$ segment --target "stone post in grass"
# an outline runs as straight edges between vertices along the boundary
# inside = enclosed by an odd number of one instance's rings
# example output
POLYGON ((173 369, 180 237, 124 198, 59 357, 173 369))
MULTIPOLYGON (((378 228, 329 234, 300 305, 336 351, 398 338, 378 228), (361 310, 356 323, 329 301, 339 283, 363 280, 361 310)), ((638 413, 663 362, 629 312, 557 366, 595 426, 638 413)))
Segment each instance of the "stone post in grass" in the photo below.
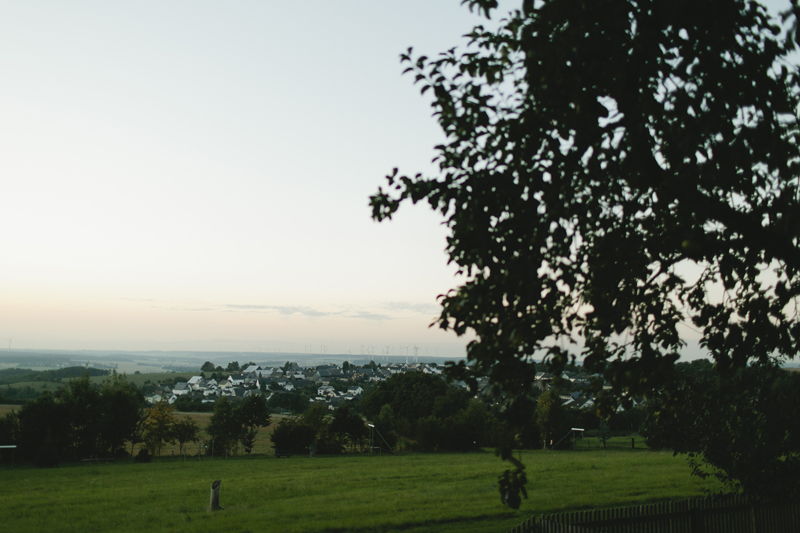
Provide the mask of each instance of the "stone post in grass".
POLYGON ((221 480, 217 480, 212 483, 210 497, 210 501, 209 510, 215 511, 223 509, 219 504, 221 480))

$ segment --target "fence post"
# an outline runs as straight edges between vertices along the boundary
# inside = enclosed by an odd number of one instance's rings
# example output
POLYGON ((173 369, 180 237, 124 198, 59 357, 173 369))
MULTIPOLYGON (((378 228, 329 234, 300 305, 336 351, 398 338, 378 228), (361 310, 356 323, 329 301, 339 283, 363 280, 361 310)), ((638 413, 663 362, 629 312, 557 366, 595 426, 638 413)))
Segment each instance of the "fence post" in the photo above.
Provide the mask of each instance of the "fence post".
POLYGON ((705 533, 703 517, 701 513, 699 508, 692 506, 690 509, 690 529, 691 533, 705 533))
POLYGON ((221 480, 215 480, 212 484, 211 489, 209 510, 219 510, 223 509, 219 504, 221 480))

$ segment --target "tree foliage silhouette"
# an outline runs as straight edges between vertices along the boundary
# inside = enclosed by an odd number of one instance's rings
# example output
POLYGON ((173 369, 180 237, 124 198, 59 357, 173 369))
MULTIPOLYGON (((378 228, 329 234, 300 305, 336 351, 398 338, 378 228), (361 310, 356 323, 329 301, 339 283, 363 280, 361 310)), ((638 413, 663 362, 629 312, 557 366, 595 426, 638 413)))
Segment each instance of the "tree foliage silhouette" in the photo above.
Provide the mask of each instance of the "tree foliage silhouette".
MULTIPOLYGON (((439 175, 407 177, 395 170, 371 200, 375 220, 390 219, 402 203, 425 201, 443 216, 450 231, 445 250, 467 281, 443 296, 439 326, 459 334, 474 333, 465 364, 450 367, 451 375, 468 380, 489 375, 499 396, 511 404, 528 394, 536 372, 531 358, 544 356, 556 372, 579 353, 589 371, 602 373, 611 389, 600 394, 598 405, 605 412, 657 387, 685 344, 678 326, 685 322, 700 331, 700 341, 722 371, 744 366, 748 361, 794 357, 800 345, 800 323, 795 305, 800 289, 800 171, 798 165, 798 69, 786 60, 794 43, 759 3, 749 0, 666 1, 576 0, 526 0, 492 31, 476 26, 464 51, 452 49, 432 59, 409 52, 401 57, 423 92, 432 91, 434 113, 447 139, 435 149, 439 175)), ((487 16, 498 4, 492 0, 464 0, 487 16)), ((520 481, 507 477, 512 493, 520 481)), ((518 503, 518 493, 505 500, 518 503)))
POLYGON ((795 414, 800 408, 800 376, 771 365, 756 365, 741 369, 726 377, 709 369, 695 371, 680 363, 663 390, 648 403, 649 418, 642 430, 648 445, 688 455, 693 474, 703 478, 714 477, 720 481, 720 492, 742 493, 754 500, 765 498, 778 499, 783 498, 796 499, 800 491, 800 421, 795 414))

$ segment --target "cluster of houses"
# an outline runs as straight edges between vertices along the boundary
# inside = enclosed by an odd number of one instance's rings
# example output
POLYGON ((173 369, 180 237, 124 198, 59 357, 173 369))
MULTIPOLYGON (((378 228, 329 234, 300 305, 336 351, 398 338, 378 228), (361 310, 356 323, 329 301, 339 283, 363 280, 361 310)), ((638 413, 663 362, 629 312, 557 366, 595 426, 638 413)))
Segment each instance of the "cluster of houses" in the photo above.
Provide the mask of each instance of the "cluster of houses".
MULTIPOLYGON (((269 399, 272 395, 308 388, 311 383, 316 386, 316 395, 309 401, 325 403, 330 409, 337 409, 343 402, 359 399, 364 392, 365 384, 383 381, 395 374, 409 372, 422 372, 441 376, 442 367, 431 364, 406 364, 398 363, 381 367, 358 367, 351 365, 340 366, 333 364, 301 369, 296 363, 290 363, 281 367, 263 367, 259 365, 249 365, 238 372, 230 373, 226 379, 216 380, 197 375, 184 382, 180 382, 173 385, 160 385, 146 400, 152 404, 165 401, 171 404, 183 396, 206 403, 212 403, 222 396, 241 398, 254 394, 264 395, 269 399), (341 383, 350 383, 345 391, 341 383)), ((594 398, 584 391, 592 380, 601 376, 575 372, 563 372, 560 376, 562 382, 570 382, 569 393, 561 395, 564 406, 582 409, 591 409, 595 406, 594 398)), ((541 372, 536 374, 535 385, 543 390, 549 389, 555 378, 552 374, 541 372)), ((478 395, 488 386, 488 378, 478 380, 478 395)), ((466 387, 464 383, 455 384, 466 387)))
POLYGON ((180 396, 187 396, 191 399, 195 399, 210 403, 215 402, 217 398, 223 396, 236 397, 234 396, 244 397, 246 393, 252 393, 254 389, 235 385, 241 381, 230 376, 228 380, 218 382, 214 379, 206 379, 201 376, 194 376, 186 382, 179 382, 173 385, 158 385, 153 394, 144 398, 147 402, 154 404, 166 401, 172 405, 180 396))
MULTIPOLYGON (((562 401, 562 405, 566 407, 586 410, 595 408, 595 400, 593 396, 586 391, 592 381, 603 377, 599 374, 588 374, 576 372, 563 372, 560 376, 562 383, 566 382, 570 384, 568 388, 570 393, 559 395, 562 401)), ((553 374, 542 372, 537 372, 535 379, 536 386, 543 390, 547 390, 552 384, 555 377, 553 374)), ((643 404, 644 400, 640 398, 631 400, 634 407, 643 404)), ((623 407, 619 405, 617 412, 622 411, 623 407)), ((604 385, 604 388, 610 388, 610 385, 604 385)))
POLYGON ((345 401, 359 399, 365 390, 360 384, 383 381, 398 373, 413 371, 441 375, 441 368, 435 365, 421 364, 395 364, 380 368, 367 367, 359 368, 351 365, 346 369, 334 364, 322 365, 309 369, 303 369, 294 362, 282 367, 263 367, 259 365, 249 365, 238 372, 230 373, 227 378, 219 381, 198 375, 194 376, 185 382, 180 382, 173 385, 159 385, 153 393, 145 399, 152 404, 164 401, 172 404, 183 396, 206 403, 212 403, 222 396, 241 398, 254 394, 264 395, 269 399, 272 395, 308 387, 312 383, 317 385, 317 395, 310 400, 325 403, 331 409, 335 409, 345 401), (353 383, 345 391, 330 384, 337 381, 353 383))

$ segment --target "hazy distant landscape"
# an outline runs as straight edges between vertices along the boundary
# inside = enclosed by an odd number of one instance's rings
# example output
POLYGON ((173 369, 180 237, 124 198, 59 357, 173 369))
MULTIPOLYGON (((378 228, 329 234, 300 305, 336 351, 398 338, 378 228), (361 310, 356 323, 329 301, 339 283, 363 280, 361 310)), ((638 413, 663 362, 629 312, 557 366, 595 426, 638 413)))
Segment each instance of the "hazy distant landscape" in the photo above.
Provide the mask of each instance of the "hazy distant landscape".
MULTIPOLYGON (((64 350, 1 350, 0 355, 0 369, 17 367, 32 368, 41 370, 77 366, 86 366, 103 369, 114 369, 121 373, 131 374, 135 372, 196 372, 205 361, 210 361, 216 365, 226 366, 230 361, 251 361, 264 366, 280 366, 290 359, 302 366, 314 366, 319 364, 332 363, 340 364, 345 361, 355 364, 361 364, 374 360, 379 363, 398 363, 415 360, 414 356, 354 356, 350 354, 293 353, 287 352, 233 352, 150 351, 64 350)), ((419 362, 445 363, 446 358, 426 357, 416 357, 419 362)))
MULTIPOLYGON (((610 506, 697 496, 700 488, 716 485, 689 477, 686 462, 670 453, 649 451, 641 439, 633 450, 628 429, 598 440, 595 435, 575 442, 575 452, 524 451, 536 480, 529 501, 517 512, 499 502, 496 479, 504 465, 484 443, 457 432, 455 444, 473 451, 456 454, 422 434, 415 438, 416 420, 398 420, 396 431, 385 424, 386 404, 377 415, 369 398, 352 402, 385 432, 397 455, 383 446, 373 449, 365 430, 359 440, 347 440, 332 453, 324 428, 316 437, 321 453, 311 460, 306 440, 295 447, 291 459, 277 459, 273 435, 284 424, 310 423, 317 413, 331 413, 315 423, 332 429, 340 410, 314 409, 322 399, 301 407, 293 416, 273 413, 269 425, 259 430, 250 454, 237 444, 231 455, 212 456, 211 427, 216 412, 174 412, 174 421, 191 421, 200 431, 185 448, 168 438, 146 465, 133 460, 147 444, 126 442, 113 458, 105 452, 60 462, 57 468, 36 468, 25 450, 1 450, 0 461, 4 481, 17 487, 0 510, 0 520, 8 531, 49 530, 140 531, 167 528, 189 531, 224 531, 232 524, 243 531, 310 532, 402 530, 417 533, 428 531, 463 532, 505 531, 535 514, 595 506, 610 506), (223 479, 222 513, 206 511, 210 481, 223 479), (598 492, 598 485, 616 487, 598 492)), ((152 391, 155 384, 176 385, 200 374, 200 366, 220 365, 213 373, 238 379, 243 372, 218 372, 219 368, 246 361, 286 368, 316 367, 318 372, 305 371, 316 380, 324 367, 339 375, 305 386, 311 389, 330 383, 342 392, 351 384, 361 384, 374 395, 382 385, 402 380, 424 384, 440 396, 426 398, 425 389, 417 389, 416 396, 403 395, 395 412, 422 401, 455 402, 475 403, 471 395, 426 372, 438 369, 437 360, 405 366, 405 357, 380 363, 352 360, 341 354, 271 354, 232 352, 197 353, 179 352, 107 352, 42 350, 9 352, 0 356, 0 375, 12 383, 15 373, 33 369, 33 381, 23 383, 39 394, 49 390, 63 401, 81 391, 80 379, 99 390, 115 371, 138 389, 152 391), (397 376, 368 379, 357 370, 395 368, 397 376), (337 361, 335 365, 313 364, 317 360, 337 361), (49 375, 52 381, 35 381, 49 375), (64 397, 59 389, 71 390, 64 397)), ((38 404, 30 398, 27 405, 0 405, 0 434, 9 435, 3 423, 13 419, 13 413, 38 404)), ((294 394, 275 387, 260 388, 251 393, 274 398, 294 394)), ((453 416, 433 423, 437 434, 453 424, 453 416)), ((144 404, 138 415, 147 418, 158 406, 144 404)), ((27 439, 21 447, 38 445, 39 441, 27 439)), ((487 425, 484 419, 474 419, 475 428, 487 425)), ((356 418, 364 431, 367 427, 360 415, 356 418)), ((526 446, 538 447, 535 437, 526 446)), ((559 431, 570 424, 563 418, 559 431)), ((230 398, 235 406, 245 400, 230 398)))
MULTIPOLYGON (((8 531, 52 530, 141 531, 166 528, 187 531, 228 531, 233 523, 241 531, 352 532, 370 533, 395 529, 410 532, 503 533, 534 515, 641 504, 696 497, 725 488, 718 479, 693 476, 685 456, 672 454, 673 437, 688 428, 692 414, 679 415, 665 433, 647 423, 660 404, 641 400, 603 420, 597 416, 588 384, 601 376, 588 374, 581 365, 569 365, 558 381, 539 362, 531 414, 520 434, 512 437, 497 416, 500 408, 483 380, 476 389, 442 379, 440 361, 358 361, 341 354, 298 354, 246 352, 116 352, 21 350, 0 355, 0 396, 22 386, 32 395, 0 405, 0 445, 13 441, 19 448, 0 450, 0 471, 16 489, 5 498, 0 520, 8 531), (497 476, 509 465, 491 453, 513 437, 514 456, 527 464, 529 497, 515 511, 500 501, 497 476), (77 446, 106 431, 95 419, 122 421, 121 416, 105 417, 104 404, 89 399, 115 390, 130 398, 130 423, 111 448, 77 446), (267 410, 248 441, 240 430, 223 437, 218 427, 225 417, 238 425, 244 405, 255 402, 267 410), (77 409, 79 416, 69 422, 50 463, 41 462, 49 448, 50 430, 77 409), (209 484, 218 478, 223 481, 221 512, 207 511, 209 484), (137 428, 150 427, 165 412, 170 429, 155 437, 137 428), (216 378, 227 383, 201 404, 188 396, 202 397, 216 378), (190 437, 177 437, 180 424, 195 428, 190 437), (197 387, 189 395, 180 396, 188 381, 197 387), (54 425, 44 428, 41 416, 54 425)), ((674 367, 696 393, 704 392, 695 385, 713 376, 709 361, 695 361, 674 367)), ((796 372, 786 374, 778 391, 796 396, 796 372)), ((699 433, 710 434, 704 424, 699 433)))

